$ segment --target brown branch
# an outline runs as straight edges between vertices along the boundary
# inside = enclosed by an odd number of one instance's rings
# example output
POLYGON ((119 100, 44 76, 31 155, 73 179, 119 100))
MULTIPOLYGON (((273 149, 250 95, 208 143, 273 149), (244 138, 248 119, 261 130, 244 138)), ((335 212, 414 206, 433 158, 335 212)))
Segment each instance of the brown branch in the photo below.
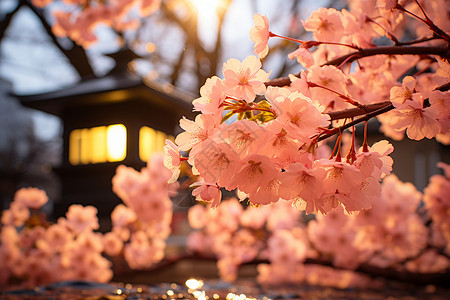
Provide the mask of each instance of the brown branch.
MULTIPOLYGON (((387 279, 392 279, 398 281, 412 283, 420 285, 434 284, 437 285, 447 285, 450 279, 450 270, 443 273, 420 273, 412 272, 405 270, 400 270, 391 267, 383 268, 368 264, 362 264, 357 268, 351 271, 368 275, 372 277, 381 277, 387 279)), ((334 266, 331 262, 324 260, 308 258, 305 261, 306 264, 315 264, 327 266, 337 269, 346 270, 345 268, 341 268, 334 266)))
POLYGON ((364 57, 368 57, 376 55, 437 55, 443 58, 450 58, 450 50, 446 47, 417 46, 411 46, 407 47, 401 46, 379 46, 379 47, 363 49, 356 51, 350 53, 329 61, 323 65, 339 65, 345 61, 348 63, 350 63, 356 60, 364 57))
MULTIPOLYGON (((437 55, 443 58, 450 58, 450 50, 446 47, 413 46, 379 46, 379 47, 363 49, 356 51, 352 52, 329 61, 322 65, 333 65, 337 66, 342 64, 343 62, 350 63, 356 60, 364 57, 368 57, 378 55, 437 55)), ((288 86, 291 82, 289 77, 281 77, 269 81, 264 84, 267 86, 279 86, 277 87, 288 86)), ((299 73, 294 76, 299 76, 299 73)))
MULTIPOLYGON (((358 268, 352 271, 370 276, 374 278, 378 277, 404 282, 412 283, 420 285, 432 284, 444 286, 447 285, 450 278, 450 272, 448 271, 441 273, 417 273, 404 270, 400 270, 390 267, 386 268, 382 268, 367 264, 361 264, 358 268)), ((166 257, 164 260, 148 269, 139 271, 133 270, 125 270, 121 273, 115 273, 114 281, 123 281, 130 273, 137 274, 144 274, 148 272, 155 272, 172 267, 183 260, 206 261, 214 262, 218 259, 213 256, 204 255, 197 252, 195 253, 184 253, 180 255, 171 257, 166 257)), ((335 266, 328 260, 312 258, 308 258, 303 262, 306 264, 312 264, 326 266, 339 270, 348 270, 348 269, 335 266)), ((253 265, 262 263, 267 264, 271 261, 258 259, 240 264, 243 265, 253 265)))
POLYGON ((37 16, 54 45, 58 48, 63 55, 68 59, 70 63, 81 77, 87 77, 96 76, 90 64, 85 50, 80 46, 74 43, 70 50, 65 49, 60 43, 57 38, 53 33, 51 27, 43 15, 40 8, 39 10, 30 3, 26 2, 26 6, 37 16))
MULTIPOLYGON (((325 134, 319 136, 315 141, 320 141, 330 137, 346 129, 363 122, 367 121, 376 116, 388 112, 394 108, 393 104, 389 101, 383 102, 367 105, 362 108, 353 108, 340 111, 327 113, 330 117, 331 120, 334 120, 346 118, 350 118, 361 115, 365 115, 366 116, 357 119, 345 125, 328 130, 325 134), (369 114, 365 112, 370 111, 369 114)), ((437 87, 435 90, 444 91, 448 91, 450 88, 450 82, 437 87)), ((424 106, 429 106, 428 98, 424 100, 424 106)))
POLYGON ((387 112, 393 109, 394 107, 388 100, 388 104, 367 114, 363 117, 357 119, 351 122, 339 127, 334 128, 328 131, 324 134, 319 136, 316 140, 317 142, 328 138, 334 135, 362 122, 363 122, 367 121, 376 116, 387 112))
POLYGON ((383 101, 385 102, 373 103, 375 104, 364 105, 364 108, 352 108, 339 111, 331 112, 327 113, 330 117, 330 121, 347 118, 352 118, 372 112, 384 107, 390 104, 390 101, 383 101))

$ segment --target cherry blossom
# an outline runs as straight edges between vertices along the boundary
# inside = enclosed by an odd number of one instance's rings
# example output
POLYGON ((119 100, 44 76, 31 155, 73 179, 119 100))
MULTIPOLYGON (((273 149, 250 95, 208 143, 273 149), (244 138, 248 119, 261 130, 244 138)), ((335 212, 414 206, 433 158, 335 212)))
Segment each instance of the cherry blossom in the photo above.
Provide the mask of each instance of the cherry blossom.
POLYGON ((245 100, 248 102, 253 102, 256 94, 263 94, 266 89, 264 82, 268 80, 270 74, 261 69, 261 63, 256 56, 249 56, 241 62, 238 60, 233 58, 224 63, 223 67, 224 83, 230 96, 245 100))
POLYGON ((231 148, 228 144, 221 142, 216 142, 213 140, 208 139, 197 146, 191 154, 194 158, 194 164, 206 182, 217 183, 229 189, 237 188, 237 183, 233 180, 236 173, 241 167, 241 160, 237 154, 231 148), (198 155, 194 154, 198 153, 198 155))
POLYGON ((171 141, 166 139, 164 149, 165 154, 164 159, 164 166, 172 172, 172 177, 169 179, 168 183, 172 183, 176 181, 178 178, 180 174, 181 156, 179 148, 171 141))
POLYGON ((411 100, 412 95, 413 95, 416 83, 416 81, 414 77, 410 76, 406 76, 403 80, 402 85, 402 87, 399 87, 395 86, 391 88, 390 93, 390 99, 393 103, 394 102, 402 104, 407 100, 411 100))
POLYGON ((266 15, 263 16, 256 13, 253 18, 255 24, 250 30, 250 38, 254 43, 254 53, 261 59, 265 57, 268 54, 269 48, 267 44, 270 35, 269 30, 269 23, 268 19, 266 15))
POLYGON ((320 110, 312 104, 310 99, 306 97, 302 94, 297 92, 293 92, 286 98, 281 101, 277 101, 276 111, 278 111, 278 119, 286 130, 287 132, 300 141, 305 142, 316 133, 317 128, 321 127, 325 127, 329 124, 327 116, 321 114, 320 110))
POLYGON ((429 139, 435 137, 439 132, 440 134, 441 126, 437 120, 435 111, 430 108, 423 108, 423 96, 416 93, 412 95, 412 99, 406 101, 402 104, 393 103, 396 108, 390 122, 395 131, 399 131, 406 128, 406 134, 411 139, 420 140, 425 137, 429 139))
POLYGON ((280 176, 281 183, 279 192, 281 197, 285 199, 292 199, 298 197, 306 203, 305 212, 310 213, 318 211, 324 213, 328 212, 331 208, 329 207, 324 207, 325 203, 321 203, 320 198, 324 188, 322 183, 326 176, 326 170, 316 163, 315 163, 313 168, 308 168, 300 163, 296 163, 290 165, 280 176))
POLYGON ((201 182, 199 181, 195 183, 190 186, 196 188, 192 191, 192 195, 196 197, 196 200, 202 202, 209 203, 211 204, 211 208, 217 207, 219 204, 222 198, 222 193, 217 185, 213 184, 209 184, 205 182, 201 182))
POLYGON ((38 209, 48 202, 48 197, 45 191, 35 188, 22 188, 15 193, 14 200, 15 202, 23 205, 26 207, 33 209, 38 209))
POLYGON ((325 41, 339 41, 344 28, 342 23, 341 16, 340 12, 333 8, 324 8, 322 7, 312 13, 310 17, 302 23, 306 31, 312 31, 316 40, 325 41))
POLYGON ((297 62, 301 64, 302 66, 306 68, 310 67, 315 64, 314 58, 313 57, 309 50, 302 46, 299 46, 299 48, 293 52, 291 52, 288 56, 289 59, 293 59, 296 58, 297 62))
POLYGON ((200 111, 204 114, 215 114, 218 112, 221 105, 226 98, 225 89, 223 82, 219 77, 215 76, 207 79, 204 85, 200 89, 200 98, 193 100, 194 110, 200 111))
MULTIPOLYGON (((173 206, 169 194, 172 184, 168 184, 166 179, 170 177, 170 171, 165 168, 162 154, 153 154, 146 167, 138 171, 128 167, 119 166, 112 180, 113 190, 123 201, 125 205, 120 204, 115 207, 111 215, 113 228, 109 235, 104 237, 104 243, 111 244, 112 250, 105 251, 109 255, 114 256, 123 252, 124 257, 130 268, 135 269, 146 268, 161 260, 164 256, 165 240, 170 233, 170 224, 172 220, 172 212, 173 206), (132 183, 127 181, 131 179, 132 183), (135 257, 140 254, 139 258, 135 257)), ((167 140, 168 145, 174 144, 167 140)))
POLYGON ((218 125, 216 121, 213 117, 209 115, 205 115, 201 114, 196 116, 195 121, 191 121, 185 118, 180 120, 180 127, 184 129, 185 131, 181 133, 176 137, 175 141, 178 146, 178 150, 185 151, 189 150, 197 144, 204 140, 208 138, 211 133, 216 125, 218 125))
POLYGON ((448 82, 450 78, 450 64, 448 61, 440 59, 438 59, 438 64, 439 66, 436 71, 433 75, 433 78, 436 83, 440 85, 447 83, 449 83, 448 82))
POLYGON ((66 214, 67 224, 70 228, 76 232, 80 233, 87 230, 91 230, 98 229, 99 225, 97 216, 97 209, 93 206, 84 206, 75 204, 70 206, 66 214))

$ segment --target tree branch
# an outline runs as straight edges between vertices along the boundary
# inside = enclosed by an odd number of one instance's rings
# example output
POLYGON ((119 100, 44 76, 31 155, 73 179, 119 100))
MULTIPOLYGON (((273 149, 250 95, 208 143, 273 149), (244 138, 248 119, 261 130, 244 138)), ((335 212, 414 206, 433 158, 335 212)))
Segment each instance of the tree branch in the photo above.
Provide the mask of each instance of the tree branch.
POLYGON ((367 114, 363 117, 357 119, 342 126, 333 128, 334 129, 327 130, 324 135, 320 135, 314 140, 317 141, 317 142, 328 138, 334 135, 362 122, 363 122, 367 121, 376 116, 387 112, 393 109, 395 107, 388 100, 388 104, 371 112, 367 114))
MULTIPOLYGON (((339 57, 331 60, 322 65, 333 65, 337 66, 343 63, 350 63, 354 61, 364 57, 368 57, 378 55, 437 55, 443 58, 450 58, 450 50, 446 47, 411 46, 406 47, 404 46, 379 46, 381 47, 370 48, 358 50, 339 57)), ((265 83, 267 87, 268 86, 276 86, 281 87, 289 85, 291 82, 289 77, 279 77, 281 78, 276 78, 265 83)), ((299 76, 299 73, 294 76, 299 76)))
POLYGON ((364 108, 354 108, 338 111, 326 113, 330 116, 330 121, 347 118, 351 118, 375 111, 386 106, 390 104, 390 101, 383 101, 385 102, 373 103, 375 104, 364 105, 364 108))
POLYGON ((65 49, 59 42, 57 37, 53 33, 50 25, 40 11, 30 3, 26 2, 25 5, 38 17, 46 32, 54 44, 69 61, 81 78, 96 76, 90 64, 86 53, 84 49, 80 46, 74 43, 70 50, 65 49))

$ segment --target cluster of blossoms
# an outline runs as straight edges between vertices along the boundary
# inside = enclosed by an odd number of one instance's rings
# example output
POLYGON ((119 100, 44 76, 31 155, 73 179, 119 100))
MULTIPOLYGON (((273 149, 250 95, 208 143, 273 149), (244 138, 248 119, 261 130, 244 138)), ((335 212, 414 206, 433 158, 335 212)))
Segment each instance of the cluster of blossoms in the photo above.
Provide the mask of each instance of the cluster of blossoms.
POLYGON ((24 188, 17 191, 9 209, 4 211, 2 215, 2 225, 0 237, 0 259, 1 263, 0 282, 0 287, 9 287, 15 285, 19 287, 32 287, 46 283, 64 280, 89 280, 101 282, 108 282, 112 277, 111 262, 101 255, 105 248, 102 234, 93 231, 99 228, 96 207, 90 206, 72 205, 67 212, 65 218, 60 217, 54 225, 46 221, 44 216, 39 213, 39 209, 49 200, 44 191, 34 188, 24 188))
MULTIPOLYGON (((215 256, 218 260, 217 264, 221 277, 228 281, 235 281, 239 266, 245 263, 265 258, 268 234, 285 229, 291 229, 295 226, 300 226, 299 211, 291 209, 291 203, 286 201, 271 205, 259 207, 243 207, 235 197, 223 202, 215 209, 210 209, 201 204, 197 204, 189 209, 188 218, 190 226, 197 231, 190 232, 187 245, 189 249, 202 255, 215 256)), ((295 251, 301 251, 301 246, 290 255, 294 256, 295 251)))
POLYGON ((179 122, 184 131, 176 137, 175 144, 167 140, 165 164, 173 173, 172 181, 178 177, 181 160, 187 160, 196 175, 200 177, 193 194, 201 201, 212 203, 215 208, 221 200, 221 188, 238 191, 239 198, 248 200, 254 204, 268 204, 282 200, 293 200, 296 207, 309 213, 317 212, 326 213, 341 205, 348 213, 370 208, 381 193, 380 180, 391 172, 393 160, 388 156, 394 149, 387 141, 381 141, 369 147, 365 135, 363 146, 357 150, 353 143, 347 153, 341 153, 342 132, 348 128, 352 129, 356 123, 366 122, 376 116, 382 124, 381 128, 387 136, 402 139, 405 133, 411 139, 435 138, 448 144, 450 136, 450 94, 448 90, 450 64, 442 58, 448 58, 449 24, 445 22, 446 14, 437 6, 426 7, 436 24, 431 20, 421 4, 415 2, 404 6, 395 1, 376 1, 377 10, 366 11, 354 0, 350 5, 351 11, 321 8, 303 22, 305 30, 312 32, 315 40, 301 41, 276 35, 270 31, 267 17, 256 14, 250 36, 255 45, 256 56, 249 56, 241 62, 233 58, 223 64, 223 79, 216 76, 209 78, 200 90, 201 97, 193 101, 194 110, 201 113, 192 121, 184 118, 179 122), (283 79, 268 80, 270 74, 261 69, 261 60, 269 51, 267 44, 269 37, 278 37, 298 42, 301 46, 289 56, 295 58, 307 69, 283 79), (401 42, 395 35, 408 14, 420 24, 416 27, 419 40, 401 42), (339 136, 331 155, 325 156, 322 141, 334 135, 339 136), (373 42, 381 37, 390 38, 395 45, 382 47, 373 42), (419 68, 413 76, 405 76, 400 87, 399 80, 415 67, 419 68), (426 16, 422 19, 411 11, 414 7, 426 16), (188 152, 189 157, 181 157, 180 151, 188 152))
MULTIPOLYGON (((66 6, 67 10, 61 10, 57 9, 53 11, 55 21, 52 26, 52 30, 55 35, 59 37, 68 37, 75 42, 85 48, 89 47, 98 40, 95 30, 100 23, 111 28, 118 32, 122 32, 128 30, 135 30, 141 25, 139 17, 142 18, 147 16, 159 9, 161 0, 64 0, 62 1, 66 6), (140 15, 136 18, 136 12, 140 15)), ((55 0, 32 0, 33 5, 42 8, 51 4, 55 0)))
POLYGON ((109 282, 113 275, 113 265, 110 259, 124 258, 130 268, 135 269, 147 268, 163 259, 166 239, 170 233, 170 226, 172 218, 172 203, 168 195, 176 189, 176 184, 168 186, 167 182, 171 175, 163 165, 163 155, 152 155, 147 167, 138 172, 122 165, 118 167, 117 172, 113 179, 113 189, 125 204, 119 204, 111 214, 112 230, 103 234, 95 231, 99 228, 96 208, 92 206, 70 205, 65 217, 61 217, 54 223, 47 221, 44 214, 39 209, 49 201, 44 191, 34 188, 24 188, 17 191, 9 209, 3 211, 1 220, 2 224, 0 235, 0 289, 14 287, 31 287, 52 282, 68 280, 83 280, 101 282, 109 282))
POLYGON ((176 192, 177 184, 167 184, 171 174, 163 165, 163 155, 154 155, 148 160, 148 165, 139 172, 132 168, 121 165, 117 168, 116 173, 112 180, 113 190, 121 199, 124 204, 117 205, 111 214, 112 226, 112 231, 105 234, 105 243, 109 244, 105 251, 107 255, 114 256, 120 254, 122 250, 125 259, 131 269, 140 269, 147 268, 160 261, 164 256, 165 242, 171 231, 170 225, 172 220, 172 202, 168 196, 176 192))
POLYGON ((450 166, 442 163, 438 164, 438 166, 444 169, 445 175, 435 175, 430 178, 430 183, 424 191, 424 199, 425 207, 433 223, 433 233, 435 236, 433 239, 437 245, 442 247, 446 245, 446 251, 450 253, 450 220, 449 216, 450 210, 450 166))
MULTIPOLYGON (((450 267, 449 241, 441 234, 436 236, 435 228, 426 226, 427 218, 420 214, 419 206, 423 197, 412 184, 400 182, 395 175, 389 175, 383 180, 381 197, 377 200, 372 209, 362 211, 358 214, 345 214, 341 206, 325 215, 317 214, 315 219, 305 222, 298 210, 292 210, 288 201, 282 201, 258 208, 250 207, 244 210, 236 199, 226 200, 214 210, 208 209, 199 204, 189 209, 189 222, 194 229, 200 229, 189 236, 189 248, 204 255, 212 254, 218 257, 218 266, 222 279, 234 281, 238 266, 252 258, 268 260, 270 262, 257 265, 259 283, 266 284, 301 283, 306 282, 310 284, 332 286, 341 288, 352 287, 372 286, 381 284, 357 272, 362 265, 380 269, 390 268, 393 273, 398 272, 433 273, 446 272, 450 267), (334 268, 323 266, 330 261, 334 268), (223 261, 228 261, 227 265, 223 267, 223 261), (246 245, 244 249, 240 249, 240 245, 246 245)), ((435 205, 439 206, 441 216, 446 213, 448 205, 442 210, 444 199, 449 186, 449 179, 436 174, 425 193, 425 199, 433 197, 435 205)), ((433 220, 433 226, 445 227, 443 220, 436 217, 432 209, 430 213, 433 220)))

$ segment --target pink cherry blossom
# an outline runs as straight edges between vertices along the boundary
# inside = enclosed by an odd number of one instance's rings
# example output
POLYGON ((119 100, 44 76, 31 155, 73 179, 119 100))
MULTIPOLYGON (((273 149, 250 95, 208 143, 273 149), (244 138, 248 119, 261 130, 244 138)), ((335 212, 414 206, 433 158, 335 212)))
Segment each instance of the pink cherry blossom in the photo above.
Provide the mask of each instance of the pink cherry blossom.
POLYGON ((1 222, 3 225, 18 226, 23 226, 25 222, 29 219, 30 215, 30 211, 28 207, 27 207, 21 203, 14 201, 10 204, 10 209, 2 211, 1 222))
POLYGON ((411 100, 411 98, 415 90, 416 82, 415 78, 411 76, 407 76, 403 79, 402 86, 403 87, 399 87, 395 86, 391 88, 390 93, 390 98, 391 102, 394 102, 402 104, 403 103, 407 100, 411 100))
POLYGON ((200 89, 200 93, 201 97, 193 100, 194 110, 202 112, 204 114, 215 114, 221 111, 220 106, 226 98, 225 87, 221 79, 216 76, 207 79, 204 85, 200 89))
POLYGON ((115 256, 119 255, 123 248, 123 243, 120 237, 113 232, 108 232, 104 235, 103 240, 105 252, 108 256, 115 256))
POLYGON ((398 131, 402 130, 406 128, 406 134, 410 139, 419 140, 423 139, 424 137, 429 138, 433 138, 440 132, 441 128, 439 123, 436 119, 436 112, 431 108, 423 108, 423 95, 415 93, 412 97, 412 100, 408 100, 401 104, 393 103, 396 109, 390 123, 393 128, 398 131))
POLYGON ((45 238, 48 243, 56 250, 62 250, 73 238, 73 234, 65 224, 57 223, 56 223, 47 228, 47 229, 45 233, 45 238))
POLYGON ((377 7, 381 7, 385 9, 386 10, 390 10, 392 9, 398 4, 398 0, 377 0, 376 3, 377 7))
POLYGON ((253 18, 254 22, 254 26, 250 30, 250 38, 254 43, 254 53, 261 59, 265 57, 268 53, 269 49, 268 45, 267 45, 269 37, 269 23, 268 19, 266 15, 263 16, 256 13, 253 18))
POLYGON ((445 135, 446 134, 448 135, 450 131, 450 91, 440 92, 442 91, 435 90, 429 95, 430 109, 434 110, 436 117, 438 121, 441 126, 441 134, 445 135))
POLYGON ((296 58, 297 62, 301 64, 302 66, 306 68, 310 67, 315 64, 314 58, 309 50, 302 46, 298 46, 300 47, 296 50, 290 53, 288 56, 289 59, 293 59, 296 58))
POLYGON ((94 230, 99 228, 99 225, 97 215, 97 209, 93 206, 84 206, 76 204, 70 206, 66 214, 67 222, 67 226, 77 233, 83 232, 87 230, 94 230))
POLYGON ((280 182, 277 177, 274 177, 268 181, 264 182, 255 190, 249 192, 248 196, 250 204, 257 205, 265 205, 276 202, 280 199, 279 192, 278 194, 280 182))
POLYGON ((322 194, 323 188, 322 182, 325 178, 326 172, 324 168, 317 164, 315 164, 313 168, 308 168, 300 163, 296 163, 289 166, 280 176, 280 196, 285 199, 293 199, 299 197, 306 203, 305 212, 307 213, 318 212, 326 213, 332 208, 325 207, 319 200, 322 194))
POLYGON ((196 197, 196 200, 202 202, 209 203, 211 204, 211 208, 215 208, 219 205, 222 198, 222 192, 221 192, 219 187, 215 184, 209 184, 203 181, 198 181, 193 184, 189 187, 194 187, 196 188, 192 191, 192 195, 196 197))
POLYGON ((35 188, 23 188, 19 190, 18 190, 15 195, 14 197, 14 201, 23 205, 26 207, 33 209, 38 209, 48 202, 48 198, 46 193, 42 190, 35 188))
POLYGON ((332 8, 324 8, 322 7, 312 13, 310 17, 302 23, 306 31, 312 31, 315 39, 320 41, 335 42, 339 42, 342 36, 344 29, 341 19, 341 14, 336 9, 332 8))
POLYGON ((448 259, 438 253, 436 249, 429 249, 422 254, 417 258, 407 262, 405 265, 406 269, 411 272, 424 273, 438 273, 443 272, 450 267, 450 263, 448 259))
POLYGON ((266 221, 269 216, 271 207, 268 204, 267 206, 253 207, 247 207, 240 217, 240 221, 241 225, 248 228, 257 229, 262 229, 264 226, 266 221))
POLYGON ((336 196, 339 201, 343 204, 347 212, 351 213, 354 212, 358 212, 364 209, 368 209, 372 207, 373 203, 379 200, 381 193, 381 187, 378 179, 370 176, 363 179, 361 183, 352 190, 348 195, 348 196, 342 193, 337 193, 336 196))
POLYGON ((221 130, 220 135, 214 137, 223 141, 230 145, 231 149, 237 153, 240 157, 244 157, 248 154, 258 152, 265 140, 265 130, 262 128, 255 122, 247 120, 241 120, 233 123, 221 130))
POLYGON ((116 174, 112 179, 112 188, 113 192, 117 194, 121 198, 124 203, 128 203, 128 196, 132 190, 134 190, 136 186, 139 182, 139 172, 132 168, 128 167, 124 165, 119 165, 116 170, 116 174))
POLYGON ((346 83, 347 79, 346 75, 340 70, 333 66, 322 66, 314 65, 308 69, 307 78, 308 81, 329 89, 333 91, 333 92, 320 87, 310 88, 311 100, 316 101, 326 108, 328 107, 334 109, 343 109, 348 108, 350 104, 343 101, 335 92, 346 95, 347 93, 346 83))
POLYGON ((438 64, 439 66, 436 71, 433 75, 433 78, 436 83, 440 85, 448 83, 450 79, 450 64, 448 60, 438 59, 438 64))
POLYGON ((199 172, 206 182, 213 183, 218 183, 226 188, 230 190, 236 188, 236 184, 232 182, 236 173, 241 166, 241 160, 234 150, 227 144, 222 142, 218 142, 208 139, 201 143, 190 153, 190 157, 193 157, 194 163, 199 172))
POLYGON ((389 175, 392 168, 393 161, 391 157, 387 156, 395 149, 388 141, 384 140, 378 142, 368 149, 370 151, 364 152, 362 146, 358 151, 357 158, 355 162, 355 166, 357 166, 363 176, 367 177, 371 176, 377 179, 380 179, 387 175, 389 175))
POLYGON ((322 115, 318 108, 311 103, 310 99, 306 97, 302 94, 297 92, 293 92, 286 98, 281 101, 277 101, 277 106, 274 108, 277 112, 278 116, 277 120, 279 121, 292 137, 302 142, 308 142, 313 135, 318 132, 319 127, 325 127, 329 125, 329 117, 326 115, 322 115))
POLYGON ((264 142, 261 146, 257 153, 264 155, 272 159, 276 164, 282 168, 290 164, 295 162, 298 157, 299 153, 298 149, 303 145, 299 142, 284 129, 283 124, 276 120, 268 123, 264 129, 265 133, 264 138, 264 142))
POLYGON ((241 168, 237 172, 234 177, 234 184, 239 187, 240 190, 246 193, 252 193, 256 192, 258 188, 262 186, 266 186, 269 182, 273 180, 274 176, 280 171, 276 166, 270 159, 265 156, 252 154, 248 156, 243 159, 243 163, 241 168))
POLYGON ((164 148, 165 157, 164 155, 164 166, 172 172, 172 176, 169 180, 168 183, 172 183, 176 181, 180 175, 181 157, 180 151, 176 145, 171 141, 170 140, 166 140, 164 148))
POLYGON ((207 224, 207 209, 204 205, 200 204, 196 204, 189 208, 187 216, 188 218, 189 224, 192 228, 196 229, 200 229, 204 228, 207 224))
POLYGON ((220 120, 211 115, 205 115, 201 114, 196 116, 195 121, 191 121, 183 117, 180 121, 180 127, 185 130, 176 137, 175 142, 178 146, 178 150, 185 151, 189 150, 193 147, 202 141, 208 138, 208 137, 214 130, 220 120))
POLYGON ((114 209, 112 213, 111 212, 111 217, 112 223, 114 227, 126 227, 130 224, 134 223, 137 219, 137 217, 134 211, 130 208, 122 204, 118 204, 114 209))
POLYGON ((255 98, 256 94, 262 94, 265 92, 266 88, 264 84, 268 79, 270 74, 261 69, 261 63, 256 56, 247 56, 242 63, 238 60, 233 58, 224 63, 223 67, 224 83, 227 89, 228 95, 241 99, 243 99, 248 102, 253 102, 255 98))

